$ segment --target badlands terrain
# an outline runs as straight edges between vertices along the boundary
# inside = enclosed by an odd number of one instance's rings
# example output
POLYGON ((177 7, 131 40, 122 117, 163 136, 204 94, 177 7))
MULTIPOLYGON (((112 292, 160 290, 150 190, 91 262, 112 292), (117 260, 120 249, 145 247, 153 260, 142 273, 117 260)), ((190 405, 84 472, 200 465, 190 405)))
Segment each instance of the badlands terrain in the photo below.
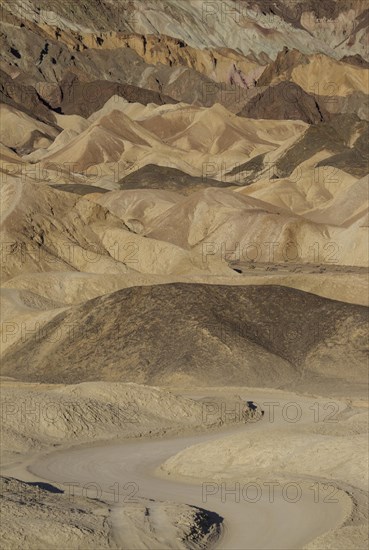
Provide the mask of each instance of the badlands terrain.
POLYGON ((1 537, 4 549, 133 549, 311 550, 364 549, 368 547, 368 343, 369 8, 366 0, 13 0, 0 0, 1 356, 1 537))

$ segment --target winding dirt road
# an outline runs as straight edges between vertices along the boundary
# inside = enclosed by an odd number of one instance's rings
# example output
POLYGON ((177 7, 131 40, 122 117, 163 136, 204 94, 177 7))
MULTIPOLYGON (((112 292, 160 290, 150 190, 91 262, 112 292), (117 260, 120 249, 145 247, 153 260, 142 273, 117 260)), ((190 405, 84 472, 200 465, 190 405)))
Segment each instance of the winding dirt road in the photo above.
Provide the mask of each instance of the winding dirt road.
MULTIPOLYGON (((261 491, 249 486, 246 494, 242 489, 244 485, 240 479, 240 488, 234 495, 235 484, 227 482, 223 487, 212 484, 205 486, 209 480, 204 479, 201 484, 186 483, 173 479, 159 477, 156 473, 158 466, 171 456, 189 446, 224 437, 229 434, 241 433, 246 429, 263 429, 259 422, 258 426, 242 425, 221 433, 210 433, 166 439, 133 441, 117 444, 108 443, 93 446, 76 448, 44 455, 28 466, 28 470, 39 478, 64 484, 72 482, 93 490, 96 483, 103 491, 102 498, 112 504, 112 518, 114 526, 114 537, 119 547, 137 549, 150 547, 140 536, 140 532, 131 532, 125 528, 124 509, 140 498, 189 504, 215 512, 223 518, 222 531, 216 546, 222 550, 257 549, 299 549, 319 535, 339 525, 345 519, 345 510, 340 501, 336 503, 314 502, 314 493, 303 486, 301 498, 291 503, 296 493, 292 487, 288 492, 288 500, 283 492, 284 486, 273 489, 260 483, 261 491), (117 499, 117 487, 121 493, 117 499)), ((165 523, 161 525, 158 517, 155 534, 156 542, 150 548, 178 548, 178 541, 173 540, 173 534, 165 523)), ((155 514, 155 502, 150 502, 151 508, 155 514)))

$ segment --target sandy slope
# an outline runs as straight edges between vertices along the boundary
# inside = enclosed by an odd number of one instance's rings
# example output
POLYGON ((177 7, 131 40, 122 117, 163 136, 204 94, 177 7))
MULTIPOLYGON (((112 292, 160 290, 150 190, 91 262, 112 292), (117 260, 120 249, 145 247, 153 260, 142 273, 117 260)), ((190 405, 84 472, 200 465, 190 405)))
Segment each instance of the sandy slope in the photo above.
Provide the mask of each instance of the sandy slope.
MULTIPOLYGON (((32 550, 47 550, 52 547, 59 550, 79 550, 86 547, 93 548, 122 548, 114 527, 115 519, 108 502, 76 497, 72 498, 53 485, 34 482, 22 482, 13 478, 1 477, 2 498, 1 509, 2 519, 0 530, 2 538, 2 547, 7 550, 22 549, 25 545, 32 550), (22 515, 17 514, 21 505, 22 515)), ((166 528, 171 537, 168 543, 168 548, 174 548, 178 550, 207 548, 217 536, 218 524, 214 519, 215 514, 211 515, 204 510, 195 507, 167 502, 150 503, 144 500, 134 506, 128 511, 121 511, 118 518, 122 529, 127 530, 132 538, 140 541, 142 547, 162 549, 162 536, 155 537, 156 521, 166 528), (141 520, 146 516, 146 522, 141 520)))
POLYGON ((286 138, 297 140, 307 128, 306 124, 300 121, 261 121, 238 117, 217 103, 209 109, 182 104, 163 106, 131 104, 114 95, 102 109, 90 117, 87 128, 83 125, 61 120, 61 124, 68 126, 47 150, 39 151, 28 156, 28 160, 42 162, 42 164, 55 163, 62 165, 71 164, 74 172, 80 173, 93 166, 99 166, 102 173, 108 173, 107 163, 117 163, 122 174, 128 169, 137 169, 149 164, 153 149, 156 156, 156 163, 179 168, 187 172, 189 167, 193 175, 201 176, 205 162, 217 165, 214 175, 220 179, 221 170, 219 157, 222 156, 230 167, 255 155, 278 149, 286 138), (163 163, 157 162, 160 157, 167 160, 163 163))
MULTIPOLYGON (((1 384, 4 403, 2 451, 6 455, 16 452, 21 453, 31 449, 36 450, 45 448, 50 441, 81 442, 96 439, 114 438, 119 434, 127 436, 139 436, 148 433, 155 428, 157 432, 175 428, 180 429, 181 423, 186 428, 202 423, 202 409, 200 405, 187 398, 176 398, 167 391, 133 384, 87 383, 71 386, 55 386, 23 384, 6 381, 1 384), (28 413, 28 405, 30 409, 33 403, 35 414, 28 413)), ((219 418, 211 418, 209 424, 219 422, 219 418)))
MULTIPOLYGON (((232 549, 238 547, 253 549, 259 548, 288 549, 300 548, 316 536, 331 528, 336 528, 345 518, 347 502, 328 508, 321 504, 317 506, 306 492, 297 506, 292 506, 285 502, 276 492, 274 504, 270 503, 266 497, 256 504, 249 503, 219 502, 219 498, 208 498, 204 504, 200 488, 195 486, 182 486, 178 483, 152 479, 152 469, 169 455, 186 446, 192 446, 196 441, 209 438, 203 437, 136 444, 131 444, 102 449, 97 447, 93 451, 89 449, 51 456, 47 461, 41 460, 30 468, 34 474, 50 481, 64 482, 71 479, 86 483, 91 479, 97 480, 105 489, 115 481, 129 479, 138 484, 141 495, 158 500, 169 500, 184 501, 192 505, 206 507, 225 518, 225 524, 219 547, 225 549, 232 549), (286 531, 283 524, 286 517, 297 526, 286 531), (101 466, 108 458, 111 465, 109 471, 101 471, 101 466), (125 460, 123 465, 121 459, 123 453, 125 460)), ((142 548, 142 542, 131 547, 133 537, 119 526, 120 512, 116 511, 114 518, 119 540, 124 548, 142 548)), ((171 539, 164 536, 162 541, 166 548, 171 539)), ((220 436, 211 436, 215 439, 220 436)))
POLYGON ((35 149, 42 148, 46 149, 58 135, 59 131, 51 126, 36 120, 24 113, 7 105, 1 104, 0 109, 1 124, 0 129, 0 141, 7 147, 13 148, 22 152, 23 154, 35 149))
MULTIPOLYGON (((68 481, 78 482, 82 486, 94 480, 103 491, 100 498, 110 505, 113 540, 122 547, 141 549, 151 540, 154 547, 182 548, 173 541, 173 514, 164 518, 160 502, 165 501, 168 510, 171 502, 178 503, 182 502, 217 512, 223 519, 219 548, 297 549, 311 543, 309 547, 314 548, 313 538, 323 537, 325 548, 335 548, 334 543, 342 533, 353 536, 349 548, 365 548, 363 533, 365 517, 359 517, 365 510, 359 489, 343 483, 339 469, 332 470, 331 481, 335 499, 330 504, 323 485, 325 475, 316 461, 314 472, 307 476, 304 470, 309 461, 301 462, 298 470, 290 469, 295 456, 277 454, 267 474, 263 473, 263 464, 257 461, 257 448, 250 444, 247 452, 254 465, 252 473, 243 471, 236 459, 240 456, 235 443, 257 438, 266 445, 272 433, 281 438, 282 434, 294 434, 296 441, 289 447, 291 451, 306 439, 307 432, 312 434, 323 430, 325 452, 331 455, 331 459, 339 466, 339 453, 332 452, 336 444, 340 449, 343 433, 354 442, 356 436, 349 435, 353 425, 365 430, 365 422, 361 421, 360 408, 349 409, 344 402, 337 402, 335 413, 337 421, 333 423, 325 422, 327 414, 331 412, 327 404, 332 400, 315 397, 305 397, 268 390, 237 388, 243 399, 252 398, 265 407, 272 402, 278 404, 272 424, 268 414, 260 421, 231 429, 231 435, 217 433, 166 439, 68 449, 27 460, 23 465, 9 467, 6 475, 16 475, 24 479, 45 479, 56 483, 63 488, 68 481), (226 489, 235 489, 235 480, 242 486, 249 482, 258 483, 263 489, 270 480, 280 482, 274 492, 274 501, 270 503, 269 492, 262 489, 261 498, 256 502, 249 502, 256 496, 251 491, 237 501, 235 495, 223 493, 226 489), (137 503, 126 500, 113 503, 112 486, 115 482, 122 486, 128 481, 135 484, 138 499, 154 499, 143 508, 137 503), (291 402, 301 410, 301 420, 296 423, 286 422, 286 417, 281 413, 286 405, 291 402), (301 498, 292 504, 281 490, 291 481, 301 489, 301 498), (226 468, 213 460, 211 448, 218 449, 219 458, 226 447, 229 464, 226 468), (158 479, 156 469, 165 459, 185 449, 167 462, 163 468, 172 475, 165 477, 162 469, 158 479), (177 473, 183 473, 175 464, 186 468, 190 478, 184 483, 177 478, 177 473), (354 510, 347 493, 334 488, 341 486, 353 495, 359 508, 354 510), (316 503, 311 487, 316 480, 322 492, 316 503), (223 488, 215 483, 205 488, 211 495, 206 493, 199 483, 226 482, 223 488), (321 415, 318 423, 314 420, 317 410, 321 415), (148 540, 147 521, 152 528, 148 540), (277 472, 283 463, 283 474, 277 472), (210 473, 206 468, 206 463, 212 467, 210 473), (214 477, 214 467, 219 473, 214 477), (228 445, 232 438, 235 444, 228 445), (27 464, 29 472, 23 470, 27 464)), ((226 400, 228 410, 234 410, 229 401, 232 389, 227 394, 223 387, 217 394, 205 393, 212 404, 226 400)), ((188 388, 189 394, 199 395, 198 390, 188 388)), ((76 496, 81 490, 76 488, 76 496)))
POLYGON ((56 386, 21 384, 8 380, 2 382, 3 412, 2 441, 2 472, 14 477, 1 477, 2 500, 1 505, 2 520, 0 529, 4 548, 23 548, 27 537, 27 547, 37 550, 51 547, 63 550, 67 548, 80 549, 86 545, 102 548, 121 548, 120 536, 128 531, 131 540, 139 540, 144 547, 163 548, 163 532, 166 531, 167 548, 175 548, 179 550, 207 548, 218 535, 221 519, 200 509, 176 502, 153 502, 141 497, 133 506, 119 511, 115 519, 114 499, 104 493, 101 498, 90 502, 89 496, 74 497, 55 486, 36 482, 35 476, 22 476, 19 466, 23 460, 59 446, 104 439, 155 437, 221 425, 223 421, 220 413, 204 421, 202 404, 184 396, 178 396, 158 388, 128 384, 106 384, 99 382, 74 386, 56 386), (47 530, 39 530, 40 519, 47 530), (17 479, 26 479, 25 484, 17 479))

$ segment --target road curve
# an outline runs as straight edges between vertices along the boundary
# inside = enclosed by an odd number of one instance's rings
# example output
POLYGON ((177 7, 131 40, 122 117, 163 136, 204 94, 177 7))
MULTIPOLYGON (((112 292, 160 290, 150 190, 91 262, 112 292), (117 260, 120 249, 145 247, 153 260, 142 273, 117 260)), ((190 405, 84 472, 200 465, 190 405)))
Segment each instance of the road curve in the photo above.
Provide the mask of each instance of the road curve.
MULTIPOLYGON (((299 549, 319 535, 337 526, 344 520, 345 512, 341 503, 314 502, 314 493, 304 488, 301 498, 296 502, 289 502, 283 496, 281 488, 276 488, 271 499, 269 487, 262 485, 258 495, 255 488, 249 487, 246 495, 241 491, 244 484, 240 478, 240 490, 233 494, 224 491, 235 488, 234 483, 228 481, 225 487, 210 487, 214 494, 204 497, 202 485, 185 483, 167 478, 163 479, 155 475, 155 471, 162 462, 183 449, 192 445, 223 437, 231 433, 239 433, 248 428, 243 425, 224 433, 210 433, 166 439, 132 441, 116 444, 107 443, 93 446, 76 448, 52 453, 39 458, 27 468, 33 474, 46 480, 63 484, 72 482, 85 486, 90 483, 96 483, 103 489, 103 499, 113 504, 114 535, 118 544, 125 546, 129 540, 130 550, 146 547, 128 539, 127 534, 119 530, 119 514, 124 506, 130 506, 133 499, 140 497, 189 504, 215 512, 224 518, 222 534, 216 546, 224 550, 256 550, 299 549), (119 485, 120 492, 119 503, 115 504, 117 497, 116 489, 119 485)), ((173 541, 162 532, 163 548, 174 548, 173 541)), ((288 497, 291 501, 295 494, 292 487, 288 497)), ((204 479, 203 483, 211 481, 204 479)))

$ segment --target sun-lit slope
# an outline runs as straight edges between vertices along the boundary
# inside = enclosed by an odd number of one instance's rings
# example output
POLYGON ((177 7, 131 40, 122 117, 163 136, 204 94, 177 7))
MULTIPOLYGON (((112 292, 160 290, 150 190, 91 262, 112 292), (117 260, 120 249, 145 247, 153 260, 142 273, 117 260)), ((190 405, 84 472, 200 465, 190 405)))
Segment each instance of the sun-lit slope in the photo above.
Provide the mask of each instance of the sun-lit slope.
POLYGON ((284 48, 278 55, 274 61, 267 66, 257 82, 254 94, 247 98, 239 112, 245 116, 251 116, 257 118, 298 118, 314 124, 320 121, 328 121, 331 116, 340 113, 356 114, 361 120, 369 120, 369 64, 365 62, 356 64, 344 62, 323 54, 306 55, 295 49, 291 50, 284 48))
MULTIPOLYGON (((3 443, 4 451, 16 447, 18 452, 27 451, 27 441, 36 451, 46 448, 50 443, 50 439, 73 443, 85 441, 89 441, 93 438, 106 440, 115 438, 119 432, 125 436, 134 436, 154 430, 158 433, 165 429, 192 427, 201 424, 203 404, 187 398, 174 395, 164 389, 150 388, 134 383, 85 382, 75 385, 19 384, 15 385, 13 381, 2 382, 2 393, 9 398, 20 400, 35 401, 42 407, 50 403, 58 404, 60 408, 59 413, 54 417, 52 422, 43 414, 37 422, 35 417, 23 426, 17 419, 17 415, 7 415, 3 427, 3 443)), ((220 420, 219 415, 215 415, 209 420, 209 424, 218 425, 220 420)))
POLYGON ((273 180, 262 178, 254 184, 242 189, 237 190, 237 194, 256 198, 297 215, 301 223, 290 224, 291 240, 299 243, 308 255, 310 261, 328 261, 340 264, 365 266, 369 263, 367 240, 369 198, 368 193, 368 176, 359 179, 333 167, 319 167, 320 162, 330 156, 328 152, 323 151, 295 169, 289 177, 273 180))
POLYGON ((272 182, 266 180, 237 191, 211 187, 201 191, 194 191, 188 198, 164 191, 147 189, 116 191, 90 198, 109 209, 135 232, 162 242, 166 241, 182 248, 191 250, 205 266, 221 260, 224 264, 229 259, 240 258, 246 261, 255 260, 270 262, 286 261, 331 263, 362 266, 368 263, 367 226, 368 199, 367 192, 367 178, 358 179, 337 173, 337 179, 328 178, 314 181, 314 173, 310 165, 305 164, 303 172, 304 176, 301 180, 287 179, 272 182))
POLYGON ((182 199, 177 193, 168 191, 156 190, 139 189, 137 190, 113 191, 99 195, 91 195, 87 198, 103 206, 113 213, 114 215, 123 220, 128 227, 134 227, 135 232, 139 233, 143 231, 150 221, 163 213, 168 209, 182 199))
POLYGON ((1 308, 1 317, 2 321, 7 320, 18 314, 48 310, 62 307, 63 304, 31 291, 27 289, 2 288, 0 292, 1 308))
MULTIPOLYGON (((360 192, 361 199, 365 199, 365 183, 367 177, 359 179, 348 173, 333 167, 320 167, 319 163, 332 156, 329 151, 323 150, 297 166, 288 177, 273 178, 274 170, 264 172, 256 182, 246 187, 240 187, 235 191, 239 194, 253 196, 282 208, 286 208, 297 214, 304 214, 316 209, 324 210, 333 201, 344 193, 348 195, 351 188, 364 191, 364 195, 360 192)), ((353 196, 345 207, 346 212, 350 215, 349 211, 352 201, 356 202, 357 198, 353 196)), ((340 218, 340 211, 336 212, 336 217, 340 218)))
MULTIPOLYGON (((91 547, 96 546, 105 550, 111 548, 109 543, 110 531, 108 527, 109 510, 107 506, 92 499, 82 498, 76 495, 72 499, 68 498, 67 493, 55 486, 44 482, 24 482, 15 477, 9 477, 1 476, 0 480, 2 491, 2 523, 0 529, 0 534, 4 550, 21 550, 24 544, 24 538, 27 537, 27 547, 40 549, 52 547, 59 550, 63 548, 77 549, 81 541, 81 533, 84 533, 83 542, 91 547), (6 526, 12 525, 11 530, 6 526)), ((12 451, 12 456, 17 456, 21 453, 28 454, 30 449, 34 450, 33 441, 20 433, 18 439, 12 441, 10 436, 7 445, 12 451)))
POLYGON ((7 216, 2 227, 3 256, 2 271, 4 281, 21 273, 51 271, 78 271, 94 273, 124 274, 132 271, 150 274, 198 274, 215 270, 220 274, 226 274, 230 271, 229 267, 220 260, 217 265, 207 266, 202 261, 201 256, 169 242, 140 236, 141 228, 132 218, 128 226, 106 208, 87 198, 76 194, 62 192, 40 184, 23 183, 19 180, 14 179, 14 185, 19 192, 18 199, 14 200, 10 191, 7 195, 8 199, 7 216))
POLYGON ((345 227, 352 225, 355 221, 360 219, 364 220, 365 216, 368 212, 369 204, 369 195, 368 191, 369 175, 350 183, 342 189, 333 190, 331 199, 324 204, 324 207, 318 207, 304 213, 304 217, 309 219, 318 223, 327 223, 338 226, 345 227))
POLYGON ((30 333, 49 321, 63 310, 65 305, 54 300, 55 296, 48 298, 33 291, 28 289, 2 288, 0 292, 0 300, 1 318, 0 329, 1 341, 0 348, 2 354, 10 346, 16 342, 21 341, 30 333))
POLYGON ((291 76, 291 80, 306 90, 312 89, 316 85, 316 93, 323 96, 345 96, 349 95, 354 91, 369 94, 369 69, 348 65, 322 54, 316 54, 309 59, 309 64, 299 65, 292 70, 291 76), (319 83, 320 75, 324 75, 323 85, 318 88, 316 83, 319 83))
POLYGON ((369 125, 368 121, 360 120, 356 114, 337 114, 328 121, 314 126, 310 126, 300 138, 294 142, 290 142, 281 155, 277 158, 272 153, 267 160, 274 160, 275 168, 273 173, 274 179, 289 176, 298 165, 308 160, 314 155, 326 150, 331 154, 317 164, 317 169, 321 166, 332 166, 332 170, 337 168, 357 177, 361 177, 369 173, 368 135, 369 125))
POLYGON ((31 117, 25 113, 18 110, 8 105, 0 104, 0 142, 6 147, 14 149, 23 154, 39 148, 49 146, 59 133, 59 130, 52 126, 44 123, 31 117))
MULTIPOLYGON (((110 214, 102 207, 70 193, 59 192, 47 186, 24 183, 19 179, 14 178, 12 183, 8 183, 16 192, 17 199, 9 203, 3 219, 1 236, 4 248, 4 255, 2 265, 2 276, 6 279, 17 274, 29 271, 71 271, 76 270, 96 272, 110 271, 114 273, 123 273, 128 270, 124 263, 113 258, 108 249, 104 247, 98 234, 99 228, 103 222, 122 229, 129 235, 129 230, 119 219, 110 214)), ((2 187, 1 192, 6 191, 8 187, 2 187)))
POLYGON ((97 116, 86 122, 83 131, 77 131, 74 127, 65 129, 43 155, 37 158, 47 164, 54 163, 62 165, 71 164, 73 172, 81 172, 92 166, 118 162, 124 155, 130 157, 130 149, 134 149, 134 156, 138 155, 144 157, 152 148, 161 149, 161 141, 153 134, 143 128, 124 114, 123 109, 114 109, 114 102, 109 102, 108 109, 102 109, 97 116))
POLYGON ((0 166, 1 170, 5 171, 6 167, 11 164, 22 164, 22 160, 20 156, 9 147, 5 146, 4 144, 0 143, 0 162, 1 162, 0 166))
POLYGON ((259 147, 266 150, 280 144, 285 139, 292 136, 299 137, 307 127, 303 122, 291 122, 269 121, 265 123, 253 120, 246 120, 236 116, 217 103, 209 109, 178 106, 166 110, 158 108, 152 111, 151 116, 147 116, 139 123, 151 132, 155 127, 161 139, 166 143, 180 149, 201 151, 213 154, 239 153, 248 155, 259 147))
MULTIPOLYGON (((368 306, 369 302, 368 293, 368 279, 365 273, 357 273, 350 269, 348 273, 332 272, 321 272, 319 267, 313 268, 310 273, 304 273, 301 269, 293 267, 279 273, 269 272, 239 275, 236 271, 232 270, 226 275, 220 275, 205 273, 187 275, 179 274, 162 275, 158 274, 142 274, 135 272, 119 275, 102 274, 81 272, 58 272, 26 273, 3 282, 3 287, 17 292, 25 290, 46 299, 47 303, 59 303, 67 305, 81 304, 86 301, 125 288, 180 282, 185 283, 199 283, 217 285, 267 285, 274 284, 309 292, 325 298, 342 301, 347 303, 368 306)), ((33 312, 31 318, 34 326, 33 312)), ((6 325, 2 328, 7 330, 6 325)))
POLYGON ((366 375, 365 353, 362 346, 367 328, 367 308, 332 301, 291 289, 273 286, 226 286, 174 284, 125 289, 90 301, 60 314, 43 328, 44 338, 30 334, 26 341, 9 347, 2 360, 3 374, 31 381, 65 382, 72 383, 82 380, 120 380, 150 383, 186 383, 270 386, 279 386, 299 379, 303 371, 305 378, 309 376, 308 366, 321 378, 336 376, 364 383, 366 375), (65 329, 70 325, 76 327, 72 340, 65 329), (314 363, 310 358, 318 353, 321 361, 314 363), (51 335, 57 332, 60 336, 51 344, 51 335), (351 370, 347 371, 347 358, 350 357, 351 370), (294 339, 290 336, 294 326, 294 339))
POLYGON ((73 271, 48 271, 43 273, 25 272, 8 280, 3 282, 4 289, 10 289, 15 292, 16 300, 11 299, 8 310, 11 311, 13 301, 18 308, 19 302, 17 296, 24 291, 42 297, 47 305, 56 302, 58 303, 68 305, 80 304, 96 297, 116 291, 122 288, 128 288, 132 286, 142 286, 165 283, 172 280, 172 277, 168 277, 150 274, 142 274, 138 272, 130 272, 123 274, 111 273, 93 273, 73 271))
POLYGON ((78 133, 80 133, 89 127, 89 123, 86 119, 81 116, 77 115, 64 115, 56 113, 55 112, 55 116, 58 126, 64 130, 72 130, 78 133))
MULTIPOLYGON (((345 211, 341 214, 337 212, 333 216, 334 205, 329 211, 329 215, 325 220, 324 209, 312 213, 312 217, 295 214, 291 205, 273 204, 266 190, 262 199, 228 190, 210 188, 183 199, 152 220, 145 229, 145 234, 156 239, 165 240, 182 247, 191 249, 201 255, 204 263, 211 265, 213 261, 240 259, 244 261, 282 262, 287 261, 332 263, 363 266, 368 263, 365 228, 365 206, 361 206, 356 202, 345 202, 345 211), (349 222, 336 225, 339 214, 341 220, 349 222), (354 238, 355 246, 349 245, 354 238)), ((287 196, 295 192, 291 185, 287 196)))
POLYGON ((143 155, 157 141, 154 135, 150 134, 131 120, 120 111, 112 111, 108 115, 104 115, 82 132, 78 134, 71 130, 64 130, 63 134, 66 138, 55 146, 50 148, 48 153, 44 155, 43 160, 60 164, 71 164, 75 172, 82 171, 92 166, 119 161, 126 150, 134 146, 141 150, 143 155))
POLYGON ((209 109, 181 104, 161 107, 151 105, 145 106, 118 101, 115 108, 115 102, 112 98, 99 113, 90 118, 88 128, 78 133, 74 128, 65 129, 47 150, 31 157, 46 167, 52 163, 62 166, 71 166, 73 172, 82 172, 96 166, 100 176, 113 176, 112 165, 117 173, 129 175, 149 164, 171 167, 197 177, 204 175, 208 178, 222 180, 226 166, 230 169, 252 157, 285 147, 286 139, 292 144, 306 132, 308 125, 300 121, 262 121, 238 117, 218 104, 209 109))
MULTIPOLYGON (((287 479, 293 478, 302 480, 321 479, 331 479, 331 485, 321 486, 322 492, 332 487, 335 480, 365 489, 368 482, 367 468, 363 467, 367 459, 367 414, 362 410, 351 416, 345 416, 344 412, 345 402, 336 401, 322 405, 317 400, 310 408, 310 413, 304 410, 304 404, 296 403, 295 398, 290 396, 291 401, 287 407, 294 407, 301 412, 301 417, 296 421, 296 425, 289 425, 285 417, 282 425, 278 425, 280 401, 276 398, 274 416, 266 432, 261 428, 250 433, 247 429, 240 433, 188 448, 167 460, 161 467, 162 471, 176 478, 184 476, 188 482, 191 478, 213 480, 219 484, 221 479, 227 485, 238 479, 244 480, 246 488, 255 479, 262 480, 273 479, 277 485, 287 483, 287 479), (314 407, 332 407, 332 419, 325 422, 321 420, 307 421, 314 407), (306 425, 301 427, 302 422, 306 425)), ((347 525, 354 524, 346 536, 350 548, 365 548, 364 522, 361 525, 361 540, 363 544, 356 545, 357 541, 351 546, 350 534, 355 535, 355 524, 351 517, 342 531, 347 530, 347 525)), ((326 545, 326 539, 305 548, 339 548, 343 533, 338 532, 333 544, 326 545)), ((266 415, 272 402, 265 401, 266 415)), ((338 491, 334 497, 338 503, 338 491)), ((278 398, 283 399, 282 391, 278 398)))
MULTIPOLYGON (((249 229, 254 226, 257 217, 267 219, 272 223, 274 218, 278 225, 280 209, 253 198, 244 197, 231 191, 210 188, 196 193, 176 204, 152 221, 148 228, 149 234, 159 239, 165 236, 169 240, 185 247, 193 247, 203 242, 212 242, 219 244, 227 242, 226 233, 233 236, 233 242, 239 242, 239 238, 242 234, 252 242, 252 235, 248 234, 245 225, 249 223, 249 229), (224 235, 218 233, 220 228, 223 228, 224 235), (177 226, 172 224, 176 218, 177 226)), ((283 219, 283 224, 287 219, 283 219)))
MULTIPOLYGON (((354 94, 362 94, 365 98, 369 93, 369 68, 365 66, 356 66, 340 61, 322 53, 317 53, 313 55, 305 55, 296 49, 290 50, 286 48, 280 52, 275 60, 267 66, 257 82, 258 86, 269 86, 279 84, 281 91, 281 100, 288 102, 289 98, 292 102, 301 101, 305 96, 301 91, 297 99, 293 97, 293 86, 298 86, 306 93, 315 99, 324 111, 335 112, 338 105, 343 105, 342 98, 348 98, 354 94)), ((269 88, 268 92, 273 98, 273 88, 269 88)))
MULTIPOLYGON (((314 126, 310 126, 300 139, 285 143, 285 147, 267 153, 255 159, 254 163, 250 162, 240 166, 234 177, 239 184, 250 183, 247 187, 239 189, 239 193, 251 195, 280 206, 285 206, 295 212, 302 214, 311 210, 328 208, 331 201, 343 193, 349 194, 349 189, 357 183, 356 189, 361 189, 360 196, 365 199, 364 184, 365 178, 369 172, 368 139, 368 122, 361 120, 355 115, 336 115, 330 121, 314 126)), ((355 199, 353 195, 345 207, 347 212, 355 199)))

